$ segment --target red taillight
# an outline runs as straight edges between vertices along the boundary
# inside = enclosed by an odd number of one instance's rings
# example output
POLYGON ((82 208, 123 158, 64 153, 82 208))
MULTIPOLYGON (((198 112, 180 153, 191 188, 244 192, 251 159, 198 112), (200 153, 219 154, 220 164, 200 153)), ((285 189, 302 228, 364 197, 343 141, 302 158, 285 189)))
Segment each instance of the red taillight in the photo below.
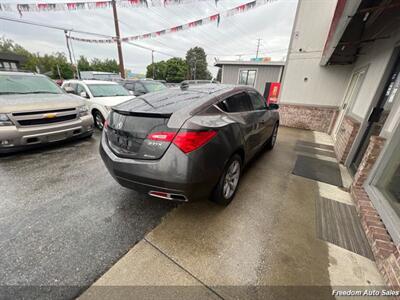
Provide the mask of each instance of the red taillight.
POLYGON ((148 135, 146 139, 158 141, 173 142, 179 149, 185 153, 191 152, 199 148, 205 144, 214 137, 218 133, 215 131, 196 131, 180 132, 178 133, 174 132, 161 132, 155 132, 148 135))
POLYGON ((213 138, 217 133, 216 131, 190 131, 188 132, 181 132, 177 134, 173 141, 173 143, 185 153, 188 153, 193 151, 199 148, 205 144, 213 138))
POLYGON ((106 130, 107 129, 109 125, 109 121, 107 118, 104 122, 103 126, 106 130))
POLYGON ((171 142, 175 136, 176 133, 174 132, 156 132, 149 134, 147 137, 147 139, 151 140, 160 141, 171 142))

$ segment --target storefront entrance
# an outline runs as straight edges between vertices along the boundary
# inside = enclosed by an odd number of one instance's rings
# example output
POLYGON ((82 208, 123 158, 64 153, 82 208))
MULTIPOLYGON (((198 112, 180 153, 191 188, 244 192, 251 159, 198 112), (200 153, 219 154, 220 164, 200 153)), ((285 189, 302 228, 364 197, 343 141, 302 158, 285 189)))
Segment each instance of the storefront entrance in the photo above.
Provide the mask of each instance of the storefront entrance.
POLYGON ((354 157, 350 165, 350 169, 355 174, 361 162, 369 143, 371 136, 378 136, 380 133, 383 126, 384 125, 393 105, 394 99, 400 87, 400 54, 398 57, 390 75, 388 81, 385 86, 384 90, 377 104, 372 111, 368 119, 368 124, 354 157))

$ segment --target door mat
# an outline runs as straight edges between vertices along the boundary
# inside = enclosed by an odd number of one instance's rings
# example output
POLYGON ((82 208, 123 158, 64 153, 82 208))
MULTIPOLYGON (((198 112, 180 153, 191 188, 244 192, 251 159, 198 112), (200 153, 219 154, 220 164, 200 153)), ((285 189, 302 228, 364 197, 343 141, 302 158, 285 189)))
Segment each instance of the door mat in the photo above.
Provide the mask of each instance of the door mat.
POLYGON ((306 147, 319 148, 325 150, 332 151, 332 152, 334 151, 334 147, 331 145, 317 143, 300 140, 299 139, 296 143, 296 145, 304 146, 306 147))
POLYGON ((292 174, 304 177, 318 181, 323 182, 340 187, 343 186, 340 169, 338 163, 333 162, 314 158, 302 155, 298 155, 292 174))
POLYGON ((336 158, 336 154, 332 151, 313 147, 305 146, 303 146, 303 145, 299 143, 295 145, 295 151, 300 152, 302 152, 308 154, 313 154, 325 156, 333 158, 336 158))
POLYGON ((331 243, 368 258, 374 260, 373 254, 365 234, 354 206, 346 204, 333 200, 321 197, 316 202, 316 233, 318 238, 331 243))

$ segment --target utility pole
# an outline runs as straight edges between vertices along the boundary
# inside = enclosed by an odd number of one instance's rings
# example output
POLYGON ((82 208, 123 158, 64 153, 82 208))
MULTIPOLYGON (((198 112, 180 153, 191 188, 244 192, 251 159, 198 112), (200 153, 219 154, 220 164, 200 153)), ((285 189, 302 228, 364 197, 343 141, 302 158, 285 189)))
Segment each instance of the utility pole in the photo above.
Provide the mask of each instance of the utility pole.
POLYGON ((257 44, 256 58, 258 58, 260 45, 261 39, 260 38, 256 40, 258 41, 257 44))
POLYGON ((119 25, 117 11, 116 4, 116 0, 112 0, 111 2, 112 4, 114 20, 117 43, 117 46, 119 62, 119 67, 120 73, 122 78, 125 78, 125 72, 123 58, 121 42, 119 25))
POLYGON ((154 57, 154 50, 151 50, 152 60, 152 74, 153 72, 152 78, 155 79, 155 72, 154 57))
MULTIPOLYGON (((64 30, 66 41, 67 48, 69 55, 70 62, 73 67, 74 63, 72 57, 69 41, 69 38, 67 30, 64 30)), ((78 73, 75 75, 78 76, 79 79, 79 73, 78 73)), ((57 66, 59 72, 59 68, 57 64, 57 66)), ((75 76, 74 77, 75 79, 75 76)))

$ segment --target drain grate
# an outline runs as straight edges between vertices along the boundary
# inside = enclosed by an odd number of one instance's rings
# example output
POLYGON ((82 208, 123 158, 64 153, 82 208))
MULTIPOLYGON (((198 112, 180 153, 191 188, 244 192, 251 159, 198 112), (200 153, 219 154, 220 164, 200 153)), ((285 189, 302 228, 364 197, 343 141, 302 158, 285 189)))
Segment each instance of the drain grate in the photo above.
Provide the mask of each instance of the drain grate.
POLYGON ((358 215, 354 206, 345 204, 337 201, 321 197, 316 201, 316 234, 319 239, 326 241, 373 260, 374 258, 369 244, 361 225, 358 215))

